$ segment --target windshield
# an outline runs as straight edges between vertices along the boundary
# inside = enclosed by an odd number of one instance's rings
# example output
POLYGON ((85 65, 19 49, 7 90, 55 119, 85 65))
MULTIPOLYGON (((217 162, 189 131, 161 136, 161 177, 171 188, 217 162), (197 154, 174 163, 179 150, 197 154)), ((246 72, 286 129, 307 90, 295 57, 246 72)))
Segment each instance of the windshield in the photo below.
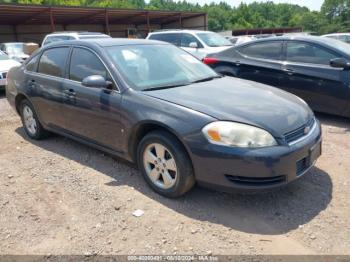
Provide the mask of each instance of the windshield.
POLYGON ((24 44, 22 43, 13 43, 9 44, 6 44, 6 50, 8 54, 20 54, 24 53, 24 44))
POLYGON ((6 54, 1 51, 0 52, 0 60, 9 60, 9 58, 6 54))
POLYGON ((137 90, 154 89, 164 87, 172 87, 186 85, 206 79, 214 78, 219 76, 213 70, 191 55, 184 51, 172 45, 130 45, 126 46, 117 46, 105 47, 114 63, 130 86, 137 90))
POLYGON ((228 40, 226 39, 222 36, 213 32, 207 32, 203 33, 197 33, 196 35, 207 45, 211 47, 227 46, 231 46, 233 44, 228 40))

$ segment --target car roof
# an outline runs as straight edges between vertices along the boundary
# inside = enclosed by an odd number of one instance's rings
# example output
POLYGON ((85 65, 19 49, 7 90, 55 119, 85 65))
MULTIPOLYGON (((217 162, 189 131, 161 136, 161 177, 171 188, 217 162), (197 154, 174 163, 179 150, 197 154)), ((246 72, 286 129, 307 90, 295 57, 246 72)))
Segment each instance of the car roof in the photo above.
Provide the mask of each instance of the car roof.
POLYGON ((48 35, 63 35, 61 34, 69 35, 67 34, 72 35, 104 35, 103 33, 97 32, 80 31, 56 31, 58 32, 54 32, 48 35))
POLYGON ((329 39, 318 36, 302 35, 298 35, 292 36, 289 35, 285 36, 279 36, 264 38, 262 38, 245 43, 242 45, 246 45, 259 42, 274 41, 278 41, 296 40, 309 42, 316 43, 322 45, 326 44, 330 44, 332 43, 328 41, 334 41, 333 39, 329 39))
POLYGON ((164 30, 155 31, 151 33, 150 34, 150 35, 154 34, 158 34, 175 33, 209 33, 207 32, 212 33, 211 31, 198 30, 184 29, 171 29, 167 30, 168 29, 164 30))
POLYGON ((151 40, 139 39, 117 38, 98 38, 94 39, 87 39, 75 40, 61 41, 46 45, 52 47, 56 46, 69 45, 76 45, 91 46, 95 45, 102 47, 115 46, 136 45, 170 45, 169 43, 161 41, 151 40))

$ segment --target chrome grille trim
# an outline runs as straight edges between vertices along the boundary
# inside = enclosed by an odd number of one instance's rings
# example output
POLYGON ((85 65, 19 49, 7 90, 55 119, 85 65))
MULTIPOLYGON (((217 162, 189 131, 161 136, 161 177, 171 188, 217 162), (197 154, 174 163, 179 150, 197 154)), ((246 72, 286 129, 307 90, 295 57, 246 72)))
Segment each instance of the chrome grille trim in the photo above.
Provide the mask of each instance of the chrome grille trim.
MULTIPOLYGON (((300 142, 312 135, 316 129, 318 125, 317 126, 317 121, 314 117, 312 121, 312 126, 309 126, 310 128, 310 129, 309 133, 299 138, 288 143, 289 146, 291 146, 300 142)), ((305 126, 302 127, 303 129, 309 125, 305 125, 305 126)))

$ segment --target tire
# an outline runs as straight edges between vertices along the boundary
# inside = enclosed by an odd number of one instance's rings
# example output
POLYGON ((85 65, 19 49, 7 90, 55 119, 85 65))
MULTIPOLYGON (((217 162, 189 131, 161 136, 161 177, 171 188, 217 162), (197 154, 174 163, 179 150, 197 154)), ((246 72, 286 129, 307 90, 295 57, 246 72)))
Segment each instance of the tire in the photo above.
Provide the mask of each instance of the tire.
POLYGON ((22 124, 27 135, 32 139, 39 140, 44 138, 48 136, 48 131, 45 130, 39 121, 39 120, 35 111, 31 103, 27 100, 23 100, 20 104, 20 112, 22 123, 22 124))
POLYGON ((162 195, 171 198, 180 197, 191 189, 195 183, 195 178, 193 172, 192 164, 187 153, 182 145, 174 135, 164 131, 155 131, 146 135, 141 141, 138 147, 137 154, 137 159, 138 165, 146 182, 150 185, 153 190, 162 195))

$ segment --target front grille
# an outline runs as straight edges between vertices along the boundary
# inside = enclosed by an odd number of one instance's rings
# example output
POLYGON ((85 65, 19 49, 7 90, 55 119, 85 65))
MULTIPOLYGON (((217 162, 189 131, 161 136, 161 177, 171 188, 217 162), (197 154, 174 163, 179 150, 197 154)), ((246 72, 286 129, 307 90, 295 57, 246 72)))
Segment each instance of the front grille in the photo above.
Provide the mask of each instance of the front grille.
POLYGON ((285 134, 284 135, 285 140, 288 144, 293 142, 301 138, 306 135, 305 132, 305 128, 308 127, 309 127, 311 131, 311 128, 314 126, 315 122, 315 118, 312 118, 309 122, 302 126, 292 131, 285 134))
POLYGON ((298 161, 297 160, 296 167, 296 172, 297 176, 301 175, 302 174, 308 169, 310 165, 309 163, 310 161, 309 162, 309 157, 306 157, 302 159, 298 161))
POLYGON ((226 178, 230 181, 236 184, 246 186, 268 186, 283 183, 286 181, 286 177, 284 175, 271 177, 244 177, 240 176, 226 175, 226 178))

